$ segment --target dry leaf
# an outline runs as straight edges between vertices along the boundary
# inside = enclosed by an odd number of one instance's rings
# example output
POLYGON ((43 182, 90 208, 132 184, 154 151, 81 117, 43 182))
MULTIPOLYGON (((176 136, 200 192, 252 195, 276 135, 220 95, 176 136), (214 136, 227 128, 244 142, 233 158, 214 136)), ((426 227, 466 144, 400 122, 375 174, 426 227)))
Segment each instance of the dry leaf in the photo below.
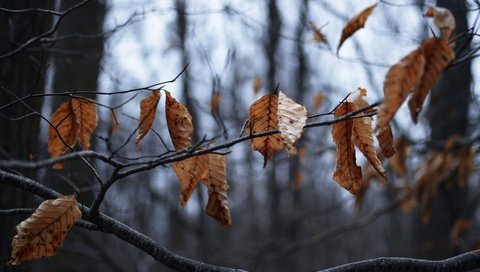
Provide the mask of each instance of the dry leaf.
POLYGON ((412 119, 417 124, 418 116, 422 109, 424 101, 430 90, 441 74, 442 72, 455 57, 455 53, 451 46, 444 40, 436 38, 429 38, 422 44, 421 49, 425 58, 425 67, 423 75, 417 87, 413 89, 413 93, 408 103, 412 119))
POLYGON ((56 254, 57 249, 61 247, 66 235, 73 225, 80 219, 82 215, 77 205, 77 202, 74 196, 71 195, 58 198, 54 200, 47 200, 41 203, 34 213, 29 217, 16 226, 17 233, 12 240, 12 251, 11 258, 6 265, 17 265, 25 261, 39 258, 52 256, 56 254))
POLYGON ((259 75, 256 75, 254 80, 253 83, 253 92, 255 96, 259 91, 261 88, 262 84, 261 79, 259 75))
MULTIPOLYGON (((278 96, 274 94, 263 96, 252 104, 249 111, 250 115, 250 133, 258 133, 278 129, 278 96)), ((264 167, 266 166, 267 162, 272 156, 274 152, 281 150, 283 146, 282 142, 282 138, 280 134, 275 134, 266 136, 254 138, 252 140, 252 148, 260 152, 264 157, 264 167)))
POLYGON ((398 177, 404 177, 406 173, 406 162, 408 155, 409 149, 409 145, 408 141, 404 138, 403 137, 398 139, 395 142, 395 148, 396 152, 388 161, 388 162, 390 166, 398 177))
POLYGON ((320 43, 327 44, 327 39, 325 35, 321 31, 313 22, 310 22, 310 26, 313 32, 313 34, 312 39, 317 42, 320 43))
POLYGON ((387 125, 405 100, 410 92, 419 84, 423 74, 425 62, 425 59, 421 50, 422 49, 417 49, 412 52, 403 58, 396 64, 391 67, 387 73, 384 82, 384 100, 380 108, 377 121, 377 130, 387 125))
POLYGON ((393 136, 390 124, 387 124, 387 125, 380 128, 377 132, 376 136, 380 146, 382 153, 385 158, 389 158, 395 154, 395 150, 393 144, 393 136))
MULTIPOLYGON (((350 119, 332 124, 332 133, 333 139, 337 147, 337 160, 333 179, 344 188, 353 194, 357 194, 362 184, 362 176, 361 169, 356 163, 354 144, 352 140, 353 126, 353 120, 350 119)), ((353 103, 347 102, 343 102, 335 111, 335 118, 338 118, 354 110, 355 106, 353 103)))
MULTIPOLYGON (((80 128, 79 124, 75 121, 75 115, 71 108, 70 102, 65 102, 59 106, 52 116, 50 122, 54 127, 50 126, 49 130, 48 151, 52 158, 58 157, 70 151, 70 149, 74 147, 78 139, 78 133, 80 128)), ((54 164, 54 169, 59 169, 63 168, 63 162, 54 164)))
POLYGON ((172 164, 172 167, 176 174, 179 181, 181 187, 180 202, 182 206, 186 206, 188 200, 201 179, 205 183, 207 183, 208 173, 209 154, 203 155, 192 157, 172 164))
POLYGON ((212 95, 211 102, 210 107, 211 105, 211 111, 212 113, 216 111, 217 111, 221 101, 221 97, 219 93, 216 93, 212 95))
POLYGON ((434 18, 434 22, 436 26, 440 28, 442 34, 441 37, 442 38, 447 41, 451 38, 456 26, 455 18, 454 17, 450 10, 440 7, 429 7, 425 15, 425 16, 434 18))
POLYGON ((207 214, 213 217, 222 223, 222 225, 231 225, 232 222, 228 206, 227 196, 227 192, 228 186, 226 178, 226 159, 224 155, 209 153, 208 182, 208 201, 206 209, 207 214))
POLYGON ((317 111, 323 102, 324 102, 325 98, 321 93, 317 93, 313 98, 313 111, 317 111))
POLYGON ((360 29, 364 27, 366 21, 376 7, 377 5, 376 3, 360 12, 359 14, 351 18, 344 27, 342 31, 342 33, 339 44, 337 48, 337 54, 344 41, 353 34, 360 29))
POLYGON ((301 137, 307 118, 307 112, 305 107, 297 103, 291 99, 287 97, 284 93, 280 91, 278 97, 278 128, 282 139, 286 149, 288 155, 295 155, 297 151, 293 144, 301 137))
POLYGON ((98 124, 98 119, 96 102, 92 99, 82 98, 73 98, 71 101, 72 108, 74 112, 75 119, 79 127, 78 136, 78 143, 82 146, 84 150, 89 149, 90 145, 91 136, 98 124))
POLYGON ((170 135, 171 138, 176 151, 180 151, 186 149, 190 147, 192 142, 193 130, 192 118, 187 108, 182 104, 178 102, 172 97, 168 91, 166 93, 166 108, 167 124, 170 135))
POLYGON ((144 137, 150 130, 156 115, 157 110, 157 106, 161 96, 160 90, 155 90, 150 93, 150 96, 140 101, 140 110, 141 110, 139 123, 138 128, 138 135, 135 142, 137 150, 140 148, 140 142, 144 137))

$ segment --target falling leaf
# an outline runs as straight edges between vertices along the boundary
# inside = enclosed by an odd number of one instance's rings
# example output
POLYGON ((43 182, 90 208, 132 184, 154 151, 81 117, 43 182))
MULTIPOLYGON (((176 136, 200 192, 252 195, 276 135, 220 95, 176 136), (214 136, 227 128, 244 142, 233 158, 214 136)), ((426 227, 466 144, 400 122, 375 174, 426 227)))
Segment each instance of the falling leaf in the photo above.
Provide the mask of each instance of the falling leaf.
POLYGON ((224 155, 209 153, 208 182, 208 201, 206 209, 207 214, 213 217, 219 221, 224 225, 231 225, 232 223, 229 208, 228 209, 227 192, 228 186, 226 178, 226 159, 224 155))
POLYGON ((278 128, 282 139, 286 149, 288 155, 295 155, 297 151, 293 144, 301 137, 307 118, 307 112, 305 107, 297 103, 291 99, 287 97, 284 93, 280 91, 278 97, 278 128))
MULTIPOLYGON (((344 188, 353 194, 357 194, 362 184, 362 176, 361 169, 356 163, 354 144, 352 140, 353 124, 353 120, 349 119, 332 124, 332 133, 333 139, 337 147, 337 160, 333 179, 344 188)), ((348 102, 343 102, 335 111, 335 118, 339 118, 355 109, 355 104, 348 102)))
POLYGON ((12 240, 12 253, 7 265, 16 265, 29 260, 52 256, 56 254, 57 249, 61 247, 66 235, 73 225, 80 219, 82 215, 77 205, 77 202, 74 196, 68 195, 52 200, 47 200, 41 203, 34 213, 28 218, 16 226, 17 233, 12 240))
POLYGON ((393 170, 396 176, 400 177, 404 177, 406 173, 406 162, 408 155, 409 149, 409 145, 408 141, 404 138, 403 137, 398 139, 395 142, 395 153, 388 161, 388 162, 390 166, 393 170))
POLYGON ((377 5, 376 3, 360 12, 359 14, 351 18, 344 27, 342 31, 342 33, 339 44, 337 48, 337 54, 344 41, 353 34, 360 29, 364 27, 366 21, 376 7, 377 5))
POLYGON ((448 41, 451 37, 455 29, 456 25, 455 19, 451 11, 445 8, 439 7, 429 7, 425 15, 425 16, 434 18, 434 22, 436 26, 440 28, 442 34, 441 37, 446 41, 448 41))
POLYGON ((387 125, 405 100, 410 92, 419 84, 423 74, 425 62, 425 58, 421 49, 416 49, 390 68, 386 75, 384 83, 384 100, 380 107, 377 122, 377 130, 387 125))
POLYGON ((259 75, 256 75, 254 80, 253 83, 253 92, 255 96, 259 91, 261 88, 262 84, 261 79, 259 75))
POLYGON ((161 96, 160 90, 153 90, 147 98, 143 99, 140 103, 140 118, 138 128, 138 135, 135 142, 137 150, 140 148, 140 142, 150 130, 156 115, 157 107, 159 101, 161 96))
POLYGON ((430 90, 441 74, 442 72, 455 57, 455 53, 451 46, 444 40, 436 38, 429 38, 422 44, 421 49, 425 58, 425 67, 423 75, 418 86, 414 88, 413 93, 408 103, 412 119, 417 124, 418 116, 422 109, 424 101, 430 90))
POLYGON ((212 113, 217 111, 221 101, 221 97, 219 93, 216 93, 212 95, 211 102, 210 107, 211 105, 211 111, 212 113))
POLYGON ((385 158, 389 158, 395 154, 395 150, 393 144, 393 136, 390 124, 387 124, 387 125, 380 128, 377 132, 376 136, 380 146, 382 153, 385 158))
POLYGON ((313 111, 317 111, 323 102, 324 102, 325 98, 321 93, 317 93, 317 94, 313 96, 312 101, 313 99, 313 111))
MULTIPOLYGON (((274 130, 278 130, 278 95, 274 94, 263 96, 252 104, 249 111, 250 115, 250 133, 257 133, 274 130)), ((264 168, 266 165, 268 160, 272 157, 273 153, 282 149, 283 145, 281 135, 277 134, 273 134, 267 136, 252 138, 252 148, 260 152, 264 157, 264 168)))
MULTIPOLYGON (((50 121, 51 125, 49 129, 48 151, 52 158, 58 157, 64 154, 69 152, 71 148, 73 148, 77 142, 78 138, 78 134, 80 127, 78 123, 76 122, 74 113, 69 102, 64 102, 66 103, 61 104, 53 114, 50 121)), ((54 164, 54 169, 59 169, 63 168, 63 162, 54 164)))
POLYGON ((172 167, 176 174, 179 181, 181 187, 180 202, 182 206, 186 206, 188 200, 200 181, 201 180, 207 184, 207 179, 209 159, 209 154, 203 155, 192 157, 185 160, 173 163, 172 167))
POLYGON ((84 150, 89 149, 90 145, 91 136, 98 124, 98 119, 96 102, 92 99, 82 98, 73 98, 71 101, 72 108, 74 112, 75 119, 79 127, 78 136, 78 143, 82 146, 84 150))
POLYGON ((192 118, 187 108, 182 104, 178 102, 172 97, 168 91, 166 93, 166 108, 167 124, 170 135, 171 138, 176 151, 184 150, 190 147, 192 143, 193 129, 192 118))
MULTIPOLYGON (((374 144, 372 122, 372 118, 368 116, 363 118, 357 118, 353 119, 353 130, 352 135, 354 144, 355 144, 375 169, 385 180, 387 179, 386 174, 377 155, 374 144)), ((359 88, 359 90, 348 97, 347 101, 352 103, 356 106, 350 110, 354 110, 368 106, 368 102, 363 99, 364 96, 366 96, 366 89, 359 88)), ((363 115, 366 113, 360 113, 359 115, 363 115)))

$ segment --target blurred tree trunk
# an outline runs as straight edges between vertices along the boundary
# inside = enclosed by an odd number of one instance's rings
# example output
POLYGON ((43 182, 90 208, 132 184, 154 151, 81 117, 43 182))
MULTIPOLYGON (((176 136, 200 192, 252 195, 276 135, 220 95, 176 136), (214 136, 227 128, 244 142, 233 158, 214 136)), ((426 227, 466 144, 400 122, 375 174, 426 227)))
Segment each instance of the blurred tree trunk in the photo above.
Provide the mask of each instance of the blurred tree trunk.
MULTIPOLYGON (((432 91, 427 115, 431 132, 431 141, 444 141, 454 135, 466 136, 468 127, 468 113, 470 98, 471 72, 471 61, 466 61, 461 64, 453 67, 444 73, 432 91)), ((417 238, 418 243, 416 248, 418 257, 439 259, 449 257, 457 253, 448 237, 453 225, 462 214, 466 207, 467 192, 466 187, 460 188, 455 180, 450 184, 441 184, 433 203, 431 219, 428 224, 422 225, 420 217, 416 222, 417 226, 414 234, 417 238)), ((438 1, 438 5, 449 9, 454 14, 457 26, 456 31, 457 35, 466 31, 468 27, 465 1, 451 1, 443 0, 438 1)), ((466 40, 456 40, 457 47, 461 47, 466 40)))
MULTIPOLYGON (((31 111, 19 103, 15 106, 1 112, 0 126, 3 130, 0 134, 0 159, 11 159, 28 160, 37 156, 36 152, 39 141, 39 118, 34 116, 27 117, 20 120, 8 120, 2 116, 13 118, 27 115, 31 111)), ((0 60, 0 85, 21 98, 33 92, 38 93, 44 93, 44 76, 42 63, 46 58, 46 54, 42 50, 32 51, 27 49, 10 57, 0 60)), ((0 12, 0 36, 2 40, 0 44, 0 55, 10 52, 29 39, 51 28, 51 15, 33 12, 17 14, 12 14, 0 12)), ((1 244, 0 257, 0 271, 31 271, 31 265, 27 264, 17 268, 6 268, 4 264, 9 259, 11 251, 10 239, 15 233, 15 227, 25 216, 7 216, 0 219, 0 236, 4 239, 1 244)), ((8 209, 26 207, 34 207, 33 194, 9 187, 2 187, 0 191, 0 209, 8 209)), ((35 7, 47 9, 51 9, 51 3, 42 4, 38 1, 21 1, 9 0, 0 2, 0 7, 12 9, 23 9, 35 7)), ((2 105, 16 99, 4 90, 0 90, 0 100, 2 105)), ((40 112, 42 104, 42 99, 25 101, 29 106, 40 112)), ((34 173, 26 171, 22 173, 33 178, 34 173)))

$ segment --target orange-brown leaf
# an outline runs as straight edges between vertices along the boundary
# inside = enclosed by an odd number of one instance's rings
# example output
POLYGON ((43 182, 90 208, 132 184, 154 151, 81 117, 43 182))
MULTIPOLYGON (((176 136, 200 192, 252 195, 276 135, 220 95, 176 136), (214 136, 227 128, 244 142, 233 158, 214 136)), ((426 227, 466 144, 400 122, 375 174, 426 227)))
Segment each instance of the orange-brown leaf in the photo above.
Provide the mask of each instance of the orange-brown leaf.
POLYGON ((212 95, 211 102, 210 107, 211 105, 211 111, 212 113, 217 111, 221 101, 221 97, 220 94, 216 93, 212 95))
POLYGON ((382 153, 383 154, 385 158, 389 158, 395 154, 395 151, 393 143, 393 136, 390 124, 387 124, 387 125, 380 128, 377 132, 376 136, 380 146, 382 153))
POLYGON ((182 104, 178 102, 171 96, 169 92, 166 92, 166 108, 167 124, 171 139, 176 151, 180 151, 188 148, 192 145, 193 127, 192 118, 187 108, 182 104))
POLYGON ((140 148, 140 142, 150 130, 153 124, 154 118, 155 120, 157 110, 157 106, 161 96, 160 90, 153 90, 147 98, 143 99, 140 103, 140 110, 141 110, 139 123, 138 128, 138 135, 135 142, 137 150, 140 148))
POLYGON ((297 103, 291 99, 287 97, 284 93, 280 91, 278 97, 278 128, 282 139, 286 149, 288 155, 294 155, 297 151, 294 144, 301 136, 307 119, 307 112, 305 107, 297 103))
MULTIPOLYGON (((362 176, 361 169, 356 163, 354 144, 352 140, 353 126, 353 121, 350 119, 332 124, 332 136, 337 148, 337 160, 333 179, 344 188, 353 194, 357 194, 362 184, 362 176)), ((354 104, 349 102, 344 102, 335 110, 335 118, 338 118, 354 110, 354 104)))
POLYGON ((222 223, 222 225, 231 225, 232 222, 228 206, 227 194, 228 186, 226 178, 226 159, 224 155, 210 153, 208 154, 209 158, 208 177, 208 201, 206 209, 207 214, 213 217, 222 223))
MULTIPOLYGON (((69 152, 71 148, 73 148, 77 142, 78 138, 78 133, 80 128, 78 123, 76 122, 74 113, 69 102, 64 102, 66 103, 61 104, 53 114, 50 121, 51 125, 49 129, 48 151, 52 158, 58 157, 64 154, 69 152)), ((59 169, 63 168, 63 162, 61 163, 56 163, 54 166, 55 169, 59 169)))
POLYGON ((421 49, 425 58, 425 67, 423 75, 420 82, 414 90, 412 95, 408 103, 412 119, 417 124, 418 116, 422 109, 424 101, 430 90, 441 74, 442 72, 455 57, 455 53, 452 47, 444 40, 437 38, 429 38, 422 44, 421 49))
POLYGON ((90 146, 91 135, 96 128, 98 124, 98 119, 96 102, 92 99, 82 98, 73 98, 71 101, 72 108, 74 112, 75 119, 79 126, 78 137, 78 143, 82 146, 84 150, 88 149, 90 146))
POLYGON ((384 82, 384 100, 379 111, 377 125, 377 130, 385 126, 389 123, 405 100, 410 92, 419 84, 423 74, 425 63, 425 59, 420 48, 415 50, 403 58, 396 64, 391 67, 387 73, 384 82))
MULTIPOLYGON (((250 115, 250 133, 258 133, 278 129, 278 96, 273 94, 271 95, 266 95, 255 101, 251 106, 249 111, 250 115)), ((277 134, 265 136, 252 139, 252 148, 260 152, 264 157, 264 168, 266 165, 268 160, 272 157, 273 153, 282 149, 283 145, 281 136, 277 134)))
POLYGON ((77 205, 77 202, 74 196, 71 195, 58 198, 54 200, 47 200, 41 203, 34 213, 29 217, 16 226, 17 233, 12 240, 12 253, 7 265, 17 265, 25 261, 40 258, 52 256, 56 254, 57 249, 61 247, 67 233, 71 228, 82 216, 81 212, 77 205))
POLYGON ((353 34, 360 29, 364 27, 366 21, 373 11, 376 8, 377 4, 375 4, 363 10, 358 14, 350 19, 344 27, 342 31, 342 33, 339 44, 337 48, 337 54, 344 41, 353 34))
POLYGON ((180 202, 182 206, 186 206, 188 200, 200 181, 201 180, 207 184, 208 172, 209 154, 189 158, 185 160, 173 163, 172 167, 176 174, 180 184, 181 188, 180 198, 180 202))

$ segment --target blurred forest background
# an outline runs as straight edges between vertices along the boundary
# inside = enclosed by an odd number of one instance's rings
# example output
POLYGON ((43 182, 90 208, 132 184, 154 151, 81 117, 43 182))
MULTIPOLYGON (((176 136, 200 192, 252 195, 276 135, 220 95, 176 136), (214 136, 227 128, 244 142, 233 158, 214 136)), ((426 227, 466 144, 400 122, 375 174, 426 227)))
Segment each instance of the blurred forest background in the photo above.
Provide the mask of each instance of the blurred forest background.
MULTIPOLYGON (((335 52, 341 30, 347 19, 375 1, 269 0, 194 1, 140 0, 92 0, 65 16, 36 11, 13 13, 3 9, 23 10, 33 7, 63 12, 81 1, 3 0, 0 5, 0 85, 22 97, 32 92, 48 94, 75 90, 109 92, 133 89, 172 79, 189 63, 187 70, 173 83, 166 86, 193 114, 196 139, 218 137, 217 142, 237 137, 248 116, 249 105, 256 99, 274 89, 278 85, 289 97, 306 106, 310 114, 328 112, 350 92, 362 86, 369 90, 367 100, 372 103, 383 97, 383 80, 388 68, 436 31, 431 20, 424 17, 425 6, 441 6, 449 8, 456 18, 457 34, 465 33, 474 23, 480 7, 476 1, 381 1, 363 29, 345 43, 337 56, 335 52), (315 41, 313 23, 327 38, 326 44, 315 41), (217 112, 211 113, 210 104, 214 94, 222 98, 217 112)), ((228 156, 229 203, 234 226, 224 227, 204 213, 208 191, 201 185, 184 209, 179 203, 180 188, 175 175, 168 165, 130 177, 115 184, 108 193, 101 211, 144 233, 175 253, 205 262, 255 271, 309 271, 378 256, 403 256, 440 259, 479 247, 479 217, 480 183, 478 151, 480 111, 477 60, 466 58, 446 71, 434 89, 419 123, 413 126, 404 105, 393 124, 395 138, 402 138, 409 149, 404 176, 394 172, 385 159, 389 180, 383 187, 374 176, 368 179, 370 185, 357 199, 331 180, 335 162, 335 151, 328 126, 308 129, 298 144, 299 156, 289 157, 282 151, 262 170, 263 158, 245 142, 234 146, 228 156), (431 174, 431 202, 420 200, 399 201, 403 194, 418 190, 419 172, 452 135, 459 135, 462 145, 473 148, 473 171, 464 184, 459 183, 460 167, 448 172, 448 177, 431 174)), ((0 219, 1 271, 170 271, 145 253, 107 234, 74 228, 55 257, 28 262, 17 267, 3 267, 10 254, 10 239, 15 233, 15 226, 26 216, 7 216, 0 219)), ((0 112, 0 158, 4 161, 13 159, 26 160, 47 158, 47 124, 36 117, 28 116, 29 110, 19 104, 0 112)), ((77 160, 68 162, 62 170, 44 169, 20 172, 63 193, 80 192, 79 202, 90 204, 98 187, 90 170, 77 160)), ((103 152, 122 143, 137 126, 139 113, 138 102, 149 94, 143 90, 118 111, 119 124, 115 125, 108 110, 99 108, 99 126, 94 135, 92 149, 103 152)), ((136 151, 133 141, 122 151, 121 156, 155 155, 166 151, 159 138, 170 144, 164 118, 157 118, 140 151, 136 151)), ((2 185, 0 189, 0 209, 37 206, 41 199, 16 189, 2 185)), ((65 97, 49 96, 29 100, 28 104, 48 118, 65 97)), ((102 103, 115 107, 133 95, 91 95, 102 103)), ((478 37, 464 35, 455 42, 457 47, 478 48, 478 37)), ((16 99, 3 88, 0 92, 0 107, 16 99)), ((102 176, 109 172, 102 163, 91 160, 102 176)))

